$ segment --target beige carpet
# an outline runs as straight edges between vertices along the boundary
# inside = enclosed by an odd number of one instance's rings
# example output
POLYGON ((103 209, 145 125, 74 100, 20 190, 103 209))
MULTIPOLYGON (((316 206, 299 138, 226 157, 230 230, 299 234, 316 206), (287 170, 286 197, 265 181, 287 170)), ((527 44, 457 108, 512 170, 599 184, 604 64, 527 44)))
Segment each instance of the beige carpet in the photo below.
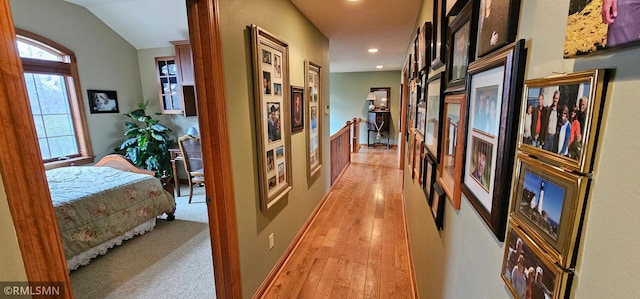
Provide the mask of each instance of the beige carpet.
POLYGON ((75 298, 215 298, 215 291, 207 213, 204 201, 204 187, 194 188, 194 197, 191 204, 187 204, 188 198, 188 188, 182 186, 181 197, 176 198, 177 205, 176 219, 171 222, 159 219, 154 230, 125 242, 120 246, 110 249, 108 253, 95 259, 88 265, 70 273, 75 298))

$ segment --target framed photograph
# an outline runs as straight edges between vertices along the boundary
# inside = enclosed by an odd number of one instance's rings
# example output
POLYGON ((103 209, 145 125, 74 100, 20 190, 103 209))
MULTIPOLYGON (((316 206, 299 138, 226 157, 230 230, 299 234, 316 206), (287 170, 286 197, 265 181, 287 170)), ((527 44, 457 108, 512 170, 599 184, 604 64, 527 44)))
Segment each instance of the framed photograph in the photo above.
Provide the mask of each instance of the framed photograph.
POLYGON ((291 126, 290 103, 289 94, 285 92, 276 95, 273 90, 276 83, 283 90, 289 90, 289 75, 288 71, 289 49, 287 44, 256 25, 250 26, 252 41, 253 73, 254 79, 255 117, 257 144, 259 153, 258 158, 258 173, 260 189, 260 204, 263 212, 274 205, 292 189, 291 168, 291 145, 290 138, 291 126), (280 71, 275 68, 274 57, 279 57, 280 71), (281 77, 272 75, 279 72, 281 77))
POLYGON ((304 97, 304 88, 296 86, 291 86, 291 132, 294 133, 302 131, 304 128, 304 105, 303 101, 304 97))
POLYGON ((471 37, 476 35, 478 13, 476 0, 472 0, 462 9, 449 26, 447 41, 449 45, 448 48, 447 70, 446 75, 447 77, 446 92, 450 92, 461 91, 465 89, 466 75, 469 63, 475 59, 476 43, 476 39, 471 37))
POLYGON ((461 184, 463 147, 465 134, 466 104, 466 94, 452 94, 445 97, 443 113, 444 117, 441 139, 441 158, 439 166, 439 174, 437 180, 438 182, 456 210, 460 210, 461 192, 461 184))
POLYGON ((409 130, 409 134, 407 152, 407 164, 411 173, 412 178, 414 178, 415 174, 413 170, 414 168, 414 161, 415 141, 416 133, 415 128, 410 128, 409 130))
POLYGON ((515 223, 511 222, 508 234, 503 261, 501 277, 511 292, 514 298, 567 298, 569 289, 568 285, 573 276, 572 272, 566 272, 547 256, 543 250, 520 229, 515 223), (530 289, 531 297, 527 296, 527 289, 530 289))
POLYGON ((567 74, 555 77, 526 80, 521 106, 518 139, 518 146, 521 151, 538 157, 558 166, 582 173, 588 173, 592 171, 593 157, 599 134, 601 114, 603 110, 608 78, 607 70, 599 69, 567 74))
POLYGON ((413 164, 413 171, 414 177, 417 177, 419 185, 422 185, 423 178, 422 175, 422 159, 424 152, 424 139, 420 134, 416 134, 415 137, 413 156, 413 161, 415 161, 413 164))
POLYGON ((427 71, 430 66, 431 60, 431 39, 433 34, 432 31, 432 22, 425 22, 420 29, 420 35, 419 44, 418 48, 421 54, 421 61, 419 64, 420 70, 425 73, 429 73, 427 71))
POLYGON ((417 105, 419 100, 422 99, 421 89, 421 85, 420 81, 416 80, 411 80, 411 94, 410 99, 408 103, 407 115, 409 120, 409 128, 417 128, 417 105))
POLYGON ((639 3, 631 1, 598 1, 570 0, 566 30, 564 49, 564 58, 574 58, 578 56, 605 53, 618 49, 633 47, 640 45, 639 27, 637 11, 639 3))
POLYGON ((307 121, 309 125, 306 131, 307 155, 307 174, 308 182, 312 182, 314 178, 319 176, 322 165, 322 117, 321 113, 322 101, 321 93, 322 83, 321 68, 318 64, 305 60, 305 72, 306 76, 305 87, 307 91, 306 104, 309 108, 308 119, 307 121))
POLYGON ((480 5, 477 29, 477 57, 482 57, 515 41, 518 25, 518 21, 520 9, 520 0, 481 0, 480 5))
POLYGON ((585 176, 580 176, 554 167, 521 153, 517 155, 516 172, 517 177, 514 182, 512 197, 511 217, 530 236, 548 252, 550 256, 565 268, 573 267, 573 254, 577 237, 579 224, 585 201, 589 179, 585 176))
POLYGON ((442 77, 443 71, 429 78, 425 94, 427 109, 426 113, 425 144, 427 150, 434 158, 436 163, 440 163, 440 154, 441 146, 440 137, 442 134, 441 120, 443 119, 443 109, 444 93, 442 81, 442 77))
POLYGON ((433 189, 431 209, 432 215, 433 215, 436 227, 439 231, 443 229, 443 224, 445 200, 446 195, 442 188, 438 182, 433 182, 433 189))
POLYGON ((517 129, 516 124, 520 103, 519 99, 522 89, 525 57, 524 40, 520 40, 482 59, 472 62, 469 67, 469 84, 467 98, 467 116, 461 187, 463 192, 497 238, 503 242, 508 208, 508 194, 510 189, 515 150, 517 129))
POLYGON ((119 110, 116 91, 98 90, 87 90, 90 110, 90 113, 119 113, 119 110))
POLYGON ((422 162, 424 170, 423 173, 423 192, 425 195, 429 207, 433 207, 433 186, 435 182, 436 169, 436 165, 434 159, 427 153, 425 153, 422 162))
POLYGON ((431 45, 430 49, 431 53, 431 68, 435 70, 444 65, 446 52, 447 23, 447 19, 445 13, 445 7, 444 0, 433 0, 433 17, 431 45))

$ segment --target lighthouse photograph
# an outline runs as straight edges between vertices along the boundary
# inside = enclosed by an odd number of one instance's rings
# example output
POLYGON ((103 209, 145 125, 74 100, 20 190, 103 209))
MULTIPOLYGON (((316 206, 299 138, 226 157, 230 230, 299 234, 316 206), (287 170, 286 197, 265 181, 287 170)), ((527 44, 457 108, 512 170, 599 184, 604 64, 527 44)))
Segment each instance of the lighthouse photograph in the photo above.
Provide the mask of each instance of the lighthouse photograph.
POLYGON ((525 171, 522 191, 522 195, 519 207, 521 213, 528 218, 543 231, 549 235, 553 240, 557 240, 558 234, 558 228, 566 191, 565 189, 552 182, 541 177, 530 171, 525 171))

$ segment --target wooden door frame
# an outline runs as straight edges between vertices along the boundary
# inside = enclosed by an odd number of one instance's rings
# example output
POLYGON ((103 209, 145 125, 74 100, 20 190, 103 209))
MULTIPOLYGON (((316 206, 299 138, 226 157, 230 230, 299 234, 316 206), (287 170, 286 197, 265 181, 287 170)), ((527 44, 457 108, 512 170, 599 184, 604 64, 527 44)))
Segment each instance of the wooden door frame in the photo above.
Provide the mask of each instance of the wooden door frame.
MULTIPOLYGON (((0 0, 0 123, 3 128, 0 132, 0 171, 27 276, 28 282, 59 282, 64 288, 65 298, 73 298, 71 286, 54 211, 51 200, 36 135, 23 76, 23 69, 15 44, 15 30, 8 0, 0 0)), ((226 104, 217 0, 187 0, 190 39, 192 44, 198 101, 198 110, 203 146, 205 173, 213 174, 206 177, 209 219, 216 293, 218 298, 241 298, 240 267, 236 217, 226 113, 226 104)))

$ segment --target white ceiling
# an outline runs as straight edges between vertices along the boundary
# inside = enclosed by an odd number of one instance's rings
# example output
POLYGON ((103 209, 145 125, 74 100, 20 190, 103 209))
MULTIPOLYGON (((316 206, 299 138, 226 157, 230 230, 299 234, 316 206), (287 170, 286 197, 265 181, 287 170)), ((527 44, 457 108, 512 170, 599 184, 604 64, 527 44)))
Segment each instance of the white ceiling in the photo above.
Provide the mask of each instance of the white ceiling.
MULTIPOLYGON (((355 1, 343 0, 290 0, 293 4, 315 24, 330 39, 330 72, 352 72, 375 71, 377 65, 383 65, 383 70, 398 70, 402 68, 407 48, 415 29, 413 28, 422 0, 359 0, 355 1), (378 48, 380 52, 373 54, 367 53, 368 48, 378 48)), ((172 46, 167 41, 188 39, 185 0, 180 0, 64 0, 85 7, 136 48, 141 49, 172 46)))

